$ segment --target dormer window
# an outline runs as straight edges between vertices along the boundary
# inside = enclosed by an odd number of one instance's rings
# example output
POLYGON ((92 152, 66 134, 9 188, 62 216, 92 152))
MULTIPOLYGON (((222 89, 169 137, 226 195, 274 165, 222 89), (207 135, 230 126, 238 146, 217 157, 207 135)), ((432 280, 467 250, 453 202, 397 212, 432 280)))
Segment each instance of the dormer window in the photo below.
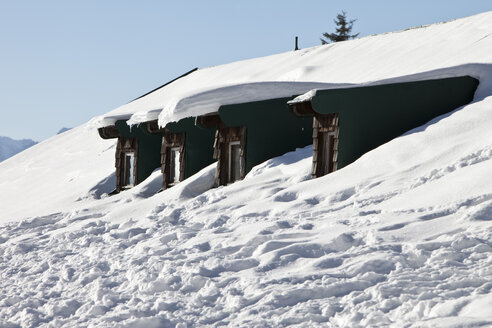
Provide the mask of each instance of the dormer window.
POLYGON ((245 151, 246 129, 245 127, 222 127, 217 130, 215 145, 214 158, 218 159, 218 163, 216 175, 216 185, 226 185, 242 179, 244 178, 246 170, 245 166, 245 151))
POLYGON ((136 138, 129 138, 119 137, 118 139, 116 155, 116 165, 117 187, 118 192, 124 189, 132 188, 139 183, 137 175, 137 167, 138 147, 138 143, 136 138))

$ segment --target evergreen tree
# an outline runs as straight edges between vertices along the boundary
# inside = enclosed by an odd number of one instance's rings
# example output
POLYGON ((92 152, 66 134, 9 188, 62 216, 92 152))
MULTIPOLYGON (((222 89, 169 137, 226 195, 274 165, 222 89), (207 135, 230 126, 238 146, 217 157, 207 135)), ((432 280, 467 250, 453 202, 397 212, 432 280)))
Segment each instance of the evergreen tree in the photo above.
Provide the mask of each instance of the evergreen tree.
POLYGON ((352 30, 353 24, 357 19, 347 21, 346 12, 342 10, 342 13, 337 15, 337 17, 334 21, 337 27, 335 33, 323 33, 323 35, 327 40, 320 38, 322 44, 326 44, 332 42, 336 42, 343 41, 355 38, 359 35, 359 33, 351 35, 350 34, 352 30))

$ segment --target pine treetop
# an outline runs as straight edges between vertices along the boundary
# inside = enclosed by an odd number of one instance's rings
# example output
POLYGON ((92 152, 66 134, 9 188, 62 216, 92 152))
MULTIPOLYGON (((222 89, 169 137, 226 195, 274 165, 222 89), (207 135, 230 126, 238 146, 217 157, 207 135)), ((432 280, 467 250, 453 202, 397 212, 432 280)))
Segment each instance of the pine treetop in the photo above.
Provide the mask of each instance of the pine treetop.
POLYGON ((335 42, 344 41, 355 38, 359 35, 359 33, 350 35, 353 27, 353 23, 358 19, 348 20, 347 19, 345 10, 341 12, 343 13, 339 13, 334 21, 337 27, 336 28, 335 33, 328 33, 326 32, 322 34, 327 40, 320 38, 322 44, 326 44, 331 42, 335 42))

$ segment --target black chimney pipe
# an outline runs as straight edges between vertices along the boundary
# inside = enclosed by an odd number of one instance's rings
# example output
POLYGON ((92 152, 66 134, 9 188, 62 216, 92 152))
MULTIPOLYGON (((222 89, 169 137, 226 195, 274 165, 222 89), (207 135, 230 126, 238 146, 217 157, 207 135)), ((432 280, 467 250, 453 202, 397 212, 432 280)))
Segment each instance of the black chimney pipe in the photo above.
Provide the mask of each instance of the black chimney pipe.
POLYGON ((296 36, 295 39, 295 51, 299 50, 298 43, 298 36, 296 36))

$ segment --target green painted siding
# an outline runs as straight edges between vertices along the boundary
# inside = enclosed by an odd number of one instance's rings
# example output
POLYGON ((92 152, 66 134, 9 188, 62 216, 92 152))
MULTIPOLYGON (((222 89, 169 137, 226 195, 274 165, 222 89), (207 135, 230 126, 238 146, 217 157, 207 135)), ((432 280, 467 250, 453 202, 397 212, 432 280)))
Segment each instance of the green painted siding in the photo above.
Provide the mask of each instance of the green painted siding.
POLYGON ((209 129, 195 125, 195 117, 189 117, 181 120, 177 122, 169 123, 165 126, 171 133, 185 133, 184 162, 185 160, 184 173, 184 179, 188 178, 202 169, 215 161, 213 158, 213 148, 215 133, 215 129, 209 129))
POLYGON ((161 166, 160 159, 160 153, 162 140, 162 136, 148 133, 146 128, 146 124, 141 124, 130 128, 125 121, 121 120, 115 123, 115 125, 122 137, 129 138, 136 138, 138 143, 137 172, 137 184, 145 180, 153 171, 161 166))
POLYGON ((422 125, 434 118, 449 112, 470 102, 478 85, 478 80, 468 77, 461 77, 364 87, 324 90, 318 91, 312 102, 313 109, 320 114, 336 113, 340 115, 339 126, 338 169, 351 163, 367 152, 392 139, 412 129, 422 125))
POLYGON ((297 117, 292 113, 286 102, 293 98, 282 98, 270 100, 221 106, 219 110, 220 117, 225 124, 230 127, 246 126, 246 155, 245 172, 248 173, 254 166, 274 157, 282 155, 297 148, 304 147, 312 143, 312 119, 309 117, 297 117))

